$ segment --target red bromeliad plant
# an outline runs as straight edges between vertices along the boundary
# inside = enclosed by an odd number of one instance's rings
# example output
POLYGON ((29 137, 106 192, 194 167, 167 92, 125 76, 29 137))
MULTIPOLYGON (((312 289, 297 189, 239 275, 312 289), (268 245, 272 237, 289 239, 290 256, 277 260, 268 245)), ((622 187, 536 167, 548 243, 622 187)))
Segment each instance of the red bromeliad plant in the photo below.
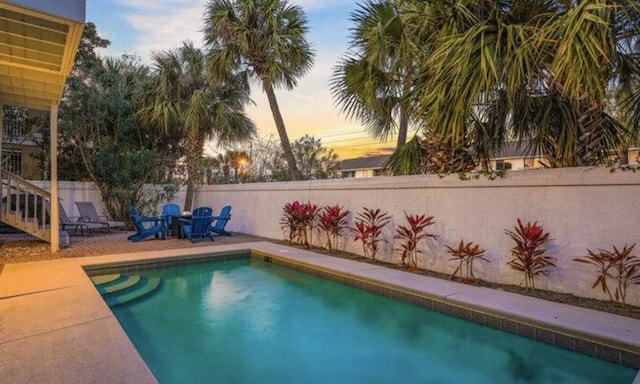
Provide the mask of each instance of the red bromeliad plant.
POLYGON ((350 229, 355 241, 361 241, 362 243, 364 255, 366 257, 370 257, 375 260, 378 249, 378 245, 379 241, 387 241, 379 238, 384 226, 389 223, 391 217, 385 212, 381 212, 381 209, 372 210, 374 209, 363 208, 365 212, 358 213, 355 222, 355 226, 350 229))
POLYGON ((631 254, 635 246, 635 243, 628 247, 625 245, 623 249, 619 250, 613 245, 613 252, 602 250, 596 254, 587 248, 588 255, 583 258, 575 258, 574 260, 578 262, 594 265, 598 271, 598 275, 592 287, 593 288, 600 285, 605 293, 607 293, 611 301, 620 302, 623 308, 626 306, 626 298, 627 288, 632 284, 640 284, 640 259, 636 256, 631 254), (607 282, 609 278, 614 280, 617 284, 613 295, 607 282))
POLYGON ((299 201, 287 203, 283 206, 284 213, 280 221, 281 226, 286 237, 288 233, 288 240, 291 242, 295 241, 309 248, 310 243, 309 242, 312 231, 316 224, 318 208, 316 205, 309 202, 305 203, 300 203, 299 201))
POLYGON ((515 232, 507 230, 504 232, 508 235, 515 241, 516 245, 511 249, 511 253, 514 258, 506 263, 515 270, 523 272, 525 276, 525 287, 530 288, 535 288, 535 276, 540 275, 548 276, 548 267, 555 267, 555 258, 551 256, 545 255, 546 250, 540 247, 549 240, 550 233, 543 231, 543 227, 535 222, 533 224, 529 222, 524 226, 519 218, 517 224, 514 228, 515 232))
POLYGON ((417 254, 422 252, 418 248, 418 244, 421 240, 431 238, 436 238, 437 236, 426 231, 427 227, 434 224, 434 216, 419 215, 409 215, 404 213, 409 226, 399 226, 396 231, 394 238, 403 240, 403 244, 400 244, 400 250, 402 250, 402 264, 408 266, 417 267, 417 254))
POLYGON ((333 250, 334 245, 337 245, 338 238, 341 234, 343 230, 347 228, 347 217, 350 213, 349 209, 343 211, 343 207, 337 205, 333 206, 325 206, 318 215, 319 220, 318 224, 318 228, 324 231, 327 236, 327 248, 329 251, 333 250))
POLYGON ((465 279, 470 282, 474 280, 475 278, 473 271, 473 262, 476 260, 489 261, 484 256, 485 250, 480 248, 479 245, 473 245, 473 241, 465 244, 463 240, 461 240, 457 248, 446 246, 448 253, 452 256, 449 260, 455 260, 459 261, 459 265, 449 278, 453 279, 460 272, 460 279, 465 279), (463 268, 463 264, 465 267, 465 276, 462 278, 463 268))

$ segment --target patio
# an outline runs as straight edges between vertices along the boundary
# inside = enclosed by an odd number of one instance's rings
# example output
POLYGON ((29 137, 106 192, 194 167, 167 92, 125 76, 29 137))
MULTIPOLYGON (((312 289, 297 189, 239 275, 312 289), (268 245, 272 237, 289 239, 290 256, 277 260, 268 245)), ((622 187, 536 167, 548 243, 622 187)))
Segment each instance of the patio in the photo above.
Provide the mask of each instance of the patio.
POLYGON ((192 243, 187 240, 169 237, 165 240, 150 239, 135 243, 128 241, 126 237, 136 232, 130 231, 111 230, 111 232, 97 231, 90 235, 85 235, 70 233, 70 247, 64 248, 51 255, 49 244, 26 234, 0 234, 0 272, 3 264, 21 262, 38 261, 62 258, 81 257, 138 252, 196 248, 206 246, 225 245, 265 240, 265 238, 237 233, 230 237, 216 235, 214 243, 206 241, 192 243))

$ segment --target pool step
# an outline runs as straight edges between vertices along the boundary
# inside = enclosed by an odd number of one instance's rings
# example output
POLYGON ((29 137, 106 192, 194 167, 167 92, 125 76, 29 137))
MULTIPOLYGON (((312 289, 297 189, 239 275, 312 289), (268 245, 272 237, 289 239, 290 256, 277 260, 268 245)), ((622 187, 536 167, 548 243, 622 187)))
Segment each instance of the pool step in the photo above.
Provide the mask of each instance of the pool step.
POLYGON ((103 285, 114 282, 114 281, 119 279, 122 276, 119 274, 111 274, 107 275, 103 275, 91 277, 92 282, 93 282, 95 286, 103 285))
POLYGON ((98 291, 103 297, 106 303, 110 306, 120 305, 142 297, 155 291, 161 283, 161 278, 147 278, 137 275, 128 275, 115 274, 111 275, 107 275, 91 277, 98 291))
POLYGON ((153 292, 157 289, 161 282, 161 278, 151 278, 149 279, 144 279, 144 283, 140 286, 133 290, 122 294, 105 296, 105 300, 110 307, 126 303, 135 300, 153 292))
POLYGON ((125 274, 125 279, 121 281, 117 280, 116 279, 117 283, 113 284, 98 286, 98 290, 102 295, 114 293, 123 291, 129 288, 134 286, 140 282, 141 278, 139 275, 127 276, 125 274))

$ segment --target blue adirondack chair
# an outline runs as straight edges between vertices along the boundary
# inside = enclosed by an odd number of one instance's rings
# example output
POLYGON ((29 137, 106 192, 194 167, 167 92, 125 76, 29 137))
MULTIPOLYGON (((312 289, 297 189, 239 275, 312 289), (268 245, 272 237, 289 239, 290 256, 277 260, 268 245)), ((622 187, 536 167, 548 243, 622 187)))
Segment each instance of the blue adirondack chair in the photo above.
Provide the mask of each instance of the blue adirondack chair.
POLYGON ((173 216, 180 216, 182 212, 181 207, 177 204, 172 203, 168 203, 163 205, 161 215, 166 218, 166 223, 168 228, 172 228, 173 222, 173 216))
POLYGON ((181 223, 184 237, 189 239, 192 243, 208 239, 214 242, 214 239, 211 230, 211 223, 213 219, 211 207, 200 207, 193 210, 191 219, 178 219, 181 223))
POLYGON ((232 236, 232 234, 224 229, 231 216, 231 206, 224 206, 221 210, 220 214, 218 216, 214 216, 213 219, 214 221, 211 228, 211 231, 220 235, 228 236, 232 236))
POLYGON ((138 242, 148 237, 155 236, 156 239, 161 238, 164 240, 166 237, 166 223, 164 217, 141 217, 133 206, 130 209, 130 215, 137 232, 134 234, 129 236, 128 239, 133 242, 138 242))

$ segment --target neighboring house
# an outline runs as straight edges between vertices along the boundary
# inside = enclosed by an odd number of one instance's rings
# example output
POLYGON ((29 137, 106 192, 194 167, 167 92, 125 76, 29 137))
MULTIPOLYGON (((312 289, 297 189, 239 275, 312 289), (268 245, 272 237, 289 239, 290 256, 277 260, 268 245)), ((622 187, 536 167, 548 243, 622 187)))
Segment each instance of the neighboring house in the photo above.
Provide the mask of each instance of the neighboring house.
POLYGON ((544 162, 544 156, 536 153, 532 154, 527 153, 527 144, 518 145, 518 143, 513 141, 505 143, 505 144, 499 154, 494 158, 490 162, 491 169, 499 171, 502 170, 517 170, 537 168, 542 168, 540 161, 544 162))
POLYGON ((344 160, 339 163, 337 169, 341 178, 345 178, 354 177, 356 178, 369 177, 384 175, 384 167, 390 156, 388 155, 377 155, 379 156, 363 157, 344 160))
POLYGON ((628 163, 631 165, 635 165, 640 164, 640 147, 637 146, 633 146, 628 149, 628 163))
MULTIPOLYGON (((537 153, 531 154, 527 153, 527 148, 526 143, 522 145, 518 146, 517 142, 507 142, 497 157, 491 160, 491 168, 494 170, 517 170, 537 168, 543 167, 541 163, 545 163, 545 157, 537 153)), ((640 148, 633 146, 628 149, 628 161, 630 165, 635 165, 640 163, 639 154, 640 156, 640 148)))
POLYGON ((37 161, 35 156, 40 150, 37 141, 42 139, 42 134, 30 132, 23 120, 16 120, 4 117, 2 127, 2 169, 16 175, 28 180, 41 180, 43 177, 42 170, 37 161))

